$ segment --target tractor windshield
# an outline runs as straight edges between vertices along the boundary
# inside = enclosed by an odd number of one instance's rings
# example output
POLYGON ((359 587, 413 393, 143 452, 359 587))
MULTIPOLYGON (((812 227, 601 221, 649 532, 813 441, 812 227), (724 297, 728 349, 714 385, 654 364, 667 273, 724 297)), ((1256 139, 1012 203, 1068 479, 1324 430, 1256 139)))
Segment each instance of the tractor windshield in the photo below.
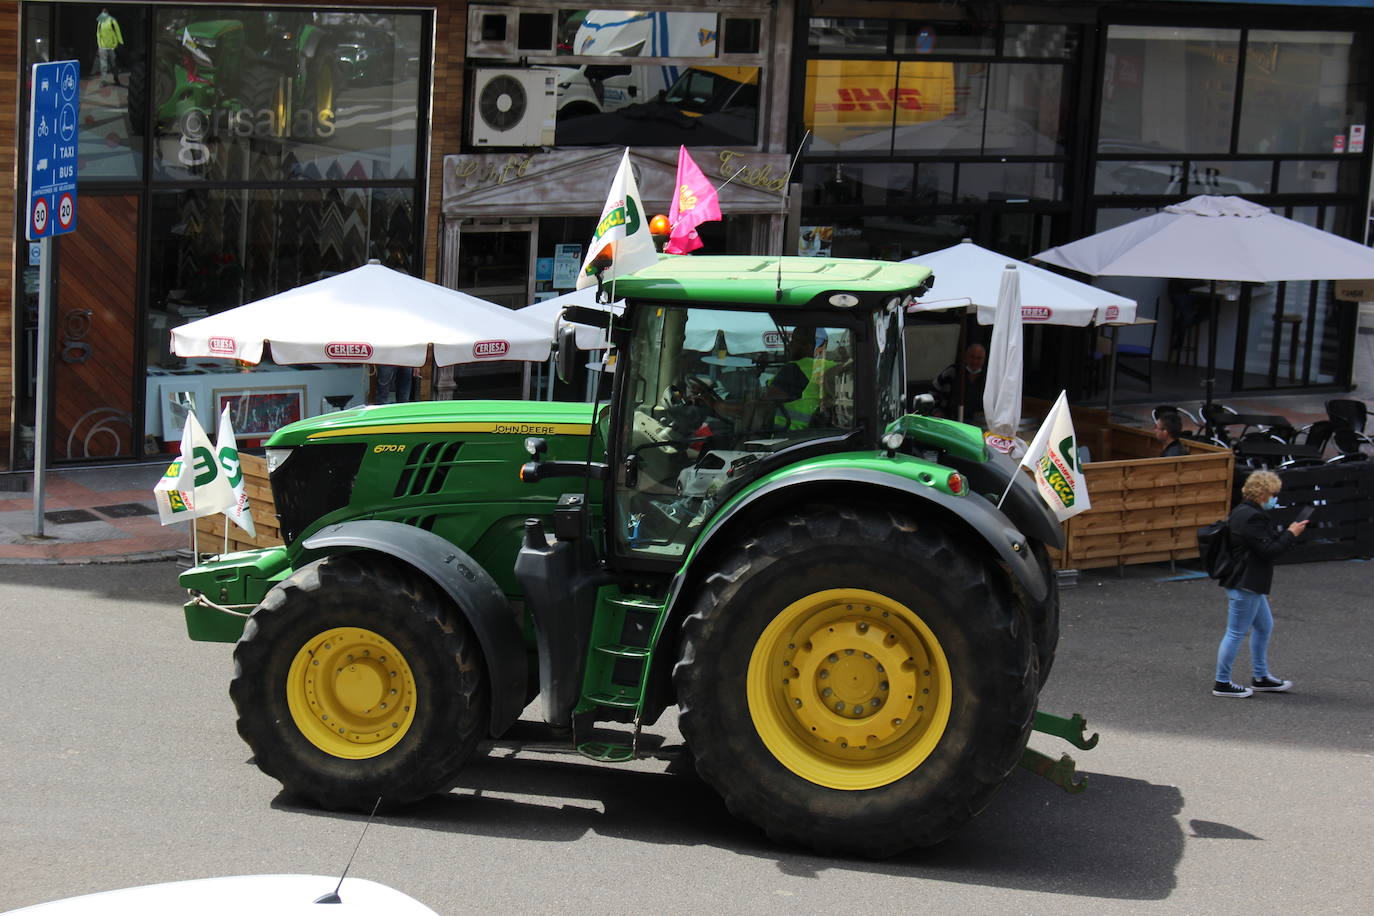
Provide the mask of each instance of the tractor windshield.
POLYGON ((717 494, 730 480, 766 455, 804 440, 846 433, 855 426, 854 328, 833 324, 803 323, 793 312, 754 312, 662 306, 641 309, 624 366, 627 396, 623 453, 627 459, 617 471, 618 545, 640 555, 680 556, 715 507, 717 494))

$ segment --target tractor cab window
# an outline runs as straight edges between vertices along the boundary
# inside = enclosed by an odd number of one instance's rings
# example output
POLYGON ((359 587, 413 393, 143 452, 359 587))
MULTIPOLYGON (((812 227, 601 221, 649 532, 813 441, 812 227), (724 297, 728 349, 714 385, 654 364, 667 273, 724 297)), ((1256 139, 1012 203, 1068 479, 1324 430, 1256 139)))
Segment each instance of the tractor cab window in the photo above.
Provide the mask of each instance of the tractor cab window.
POLYGON ((874 313, 875 339, 878 351, 877 373, 878 427, 880 431, 905 412, 905 362, 903 345, 904 323, 904 312, 899 303, 893 302, 890 306, 874 313))
POLYGON ((752 476, 749 466, 772 453, 805 440, 842 434, 855 428, 854 328, 801 322, 794 312, 737 311, 663 306, 642 309, 622 369, 628 373, 624 439, 616 483, 618 547, 640 556, 680 556, 720 502, 722 491, 735 479, 752 476))

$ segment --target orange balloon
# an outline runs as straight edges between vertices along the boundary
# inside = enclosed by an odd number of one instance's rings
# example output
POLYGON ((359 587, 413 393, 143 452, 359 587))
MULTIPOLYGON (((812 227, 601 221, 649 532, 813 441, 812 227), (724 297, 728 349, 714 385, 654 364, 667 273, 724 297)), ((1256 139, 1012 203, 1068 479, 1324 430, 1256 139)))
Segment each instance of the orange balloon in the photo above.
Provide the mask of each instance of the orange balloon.
POLYGON ((649 227, 651 234, 657 236, 665 236, 669 234, 670 230, 670 225, 667 217, 661 214, 653 217, 650 222, 649 227))

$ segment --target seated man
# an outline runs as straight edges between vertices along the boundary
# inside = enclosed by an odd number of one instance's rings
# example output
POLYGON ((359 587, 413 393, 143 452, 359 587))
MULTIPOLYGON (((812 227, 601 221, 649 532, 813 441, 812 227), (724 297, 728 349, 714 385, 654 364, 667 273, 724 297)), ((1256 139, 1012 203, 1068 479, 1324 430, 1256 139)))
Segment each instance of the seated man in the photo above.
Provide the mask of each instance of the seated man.
POLYGON ((1162 445, 1161 457, 1174 457, 1185 456, 1189 454, 1187 448, 1180 440, 1182 429, 1182 419, 1177 413, 1161 412, 1155 423, 1155 437, 1162 445))
POLYGON ((963 397, 959 397, 960 374, 958 366, 952 364, 940 372, 933 382, 930 394, 935 398, 935 404, 931 412, 933 416, 955 419, 961 419, 959 410, 961 403, 963 408, 962 421, 977 425, 981 422, 983 411, 983 398, 986 381, 985 367, 987 355, 986 347, 979 343, 971 343, 965 350, 962 362, 963 397))

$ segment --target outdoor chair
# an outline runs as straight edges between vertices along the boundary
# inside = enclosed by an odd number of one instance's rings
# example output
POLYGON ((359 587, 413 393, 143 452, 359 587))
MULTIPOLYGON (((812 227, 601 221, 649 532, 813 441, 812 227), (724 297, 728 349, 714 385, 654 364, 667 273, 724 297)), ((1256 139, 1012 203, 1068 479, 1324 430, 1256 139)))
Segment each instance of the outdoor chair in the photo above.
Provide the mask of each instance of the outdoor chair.
POLYGON ((1332 434, 1332 439, 1339 453, 1327 463, 1356 460, 1366 460, 1371 456, 1364 448, 1374 448, 1374 442, 1368 437, 1345 426, 1337 425, 1332 434))
POLYGON ((1158 325, 1150 324, 1150 341, 1148 345, 1134 344, 1118 344, 1116 351, 1116 371, 1133 377, 1145 382, 1148 390, 1152 391, 1152 370, 1155 335, 1158 325))
POLYGON ((1338 426, 1347 425, 1358 434, 1364 434, 1368 411, 1367 406, 1363 401, 1352 399, 1332 399, 1325 402, 1325 406, 1329 419, 1338 426))
POLYGON ((1244 425, 1237 412, 1223 404, 1213 402, 1202 405, 1199 412, 1203 422, 1203 431, 1208 437, 1208 441, 1212 441, 1224 447, 1230 447, 1233 441, 1229 431, 1229 426, 1244 425))

